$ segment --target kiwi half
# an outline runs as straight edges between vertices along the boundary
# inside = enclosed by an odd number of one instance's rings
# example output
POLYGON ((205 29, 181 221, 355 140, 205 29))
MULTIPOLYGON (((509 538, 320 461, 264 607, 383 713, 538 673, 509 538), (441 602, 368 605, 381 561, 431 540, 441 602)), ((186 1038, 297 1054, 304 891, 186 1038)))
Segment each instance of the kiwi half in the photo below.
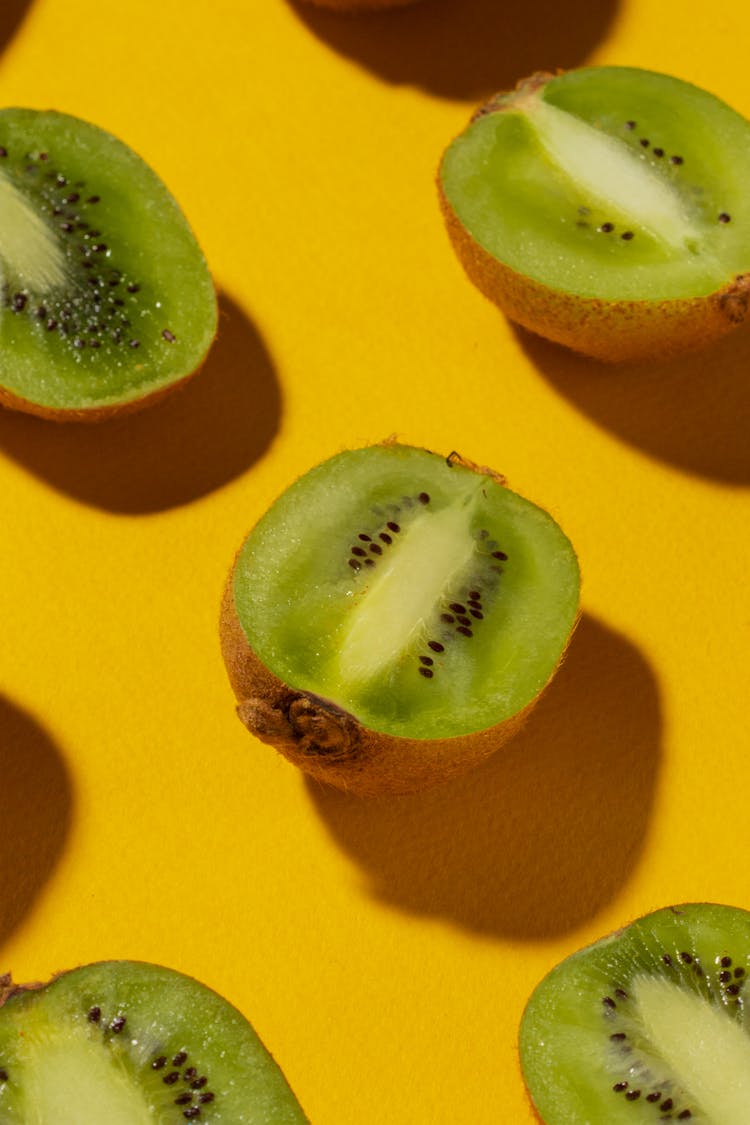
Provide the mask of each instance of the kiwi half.
POLYGON ((683 80, 635 68, 603 67, 576 70, 557 75, 539 73, 521 82, 514 92, 499 94, 480 110, 444 154, 439 173, 440 199, 450 238, 470 279, 514 321, 545 337, 602 360, 615 361, 665 357, 711 342, 745 320, 750 308, 750 123, 719 99, 683 80))
POLYGON ((0 1119, 4 1125, 173 1125, 187 1121, 233 1125, 299 1125, 307 1120, 274 1060, 240 1012, 207 987, 175 971, 139 962, 102 962, 63 973, 46 985, 14 986, 7 976, 0 978, 0 1119))
POLYGON ((96 126, 61 112, 13 108, 0 110, 0 327, 0 404, 56 420, 96 420, 152 402, 198 369, 216 332, 216 296, 204 257, 178 204, 152 170, 125 144, 96 126))
POLYGON ((506 487, 501 476, 459 458, 390 442, 339 454, 308 472, 278 499, 250 533, 238 555, 226 589, 222 613, 222 646, 240 717, 249 730, 317 778, 361 794, 415 791, 458 773, 498 748, 515 730, 559 664, 578 614, 579 572, 573 548, 552 517, 506 487))
POLYGON ((750 1118, 750 1011, 747 979, 750 972, 750 912, 715 904, 689 904, 657 910, 572 956, 552 970, 534 992, 523 1015, 520 1033, 521 1065, 531 1097, 545 1125, 635 1125, 665 1121, 688 1121, 703 1125, 746 1125, 750 1118))

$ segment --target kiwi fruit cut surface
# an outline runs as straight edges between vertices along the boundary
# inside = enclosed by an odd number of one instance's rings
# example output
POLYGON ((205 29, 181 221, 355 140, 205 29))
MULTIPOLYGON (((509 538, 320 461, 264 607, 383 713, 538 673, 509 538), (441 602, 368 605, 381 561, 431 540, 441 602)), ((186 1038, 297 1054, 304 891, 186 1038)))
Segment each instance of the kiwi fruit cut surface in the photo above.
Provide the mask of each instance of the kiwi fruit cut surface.
POLYGON ((710 904, 686 904, 653 912, 560 963, 536 988, 523 1015, 520 1033, 521 1064, 527 1087, 541 1119, 548 1125, 635 1125, 667 1121, 711 1125, 746 1125, 750 1119, 750 1003, 747 980, 750 971, 750 913, 739 908, 710 904))
POLYGON ((470 279, 513 320, 534 332, 602 360, 617 361, 665 357, 711 342, 746 319, 750 308, 750 123, 717 97, 677 78, 635 68, 591 67, 555 75, 540 72, 485 104, 444 154, 439 173, 440 199, 450 238, 470 279))
POLYGON ((155 174, 127 145, 94 125, 60 112, 12 108, 0 110, 0 259, 1 295, 0 404, 57 420, 95 420, 154 401, 199 368, 216 331, 216 297, 205 259, 185 218, 171 194, 155 174))
POLYGON ((578 614, 579 570, 571 543, 548 514, 506 487, 502 478, 453 454, 447 457, 391 441, 380 445, 340 453, 305 474, 282 495, 256 525, 239 552, 226 589, 222 613, 223 651, 242 720, 255 735, 272 744, 309 774, 363 795, 416 790, 458 773, 490 753, 514 732, 559 663, 578 614))
POLYGON ((101 962, 60 974, 47 985, 14 986, 8 977, 0 978, 0 1121, 5 1125, 173 1125, 187 1121, 233 1125, 300 1125, 307 1120, 276 1063, 240 1012, 207 987, 177 972, 141 962, 101 962))

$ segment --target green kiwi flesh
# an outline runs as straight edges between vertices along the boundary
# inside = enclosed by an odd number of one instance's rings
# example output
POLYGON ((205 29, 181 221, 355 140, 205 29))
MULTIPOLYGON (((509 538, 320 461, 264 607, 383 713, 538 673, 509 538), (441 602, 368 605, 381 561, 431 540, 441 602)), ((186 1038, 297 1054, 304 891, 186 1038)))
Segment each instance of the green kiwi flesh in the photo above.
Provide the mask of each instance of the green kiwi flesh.
MULTIPOLYGON (((473 736, 502 724, 523 712, 537 697, 561 659, 578 612, 579 570, 571 543, 548 513, 508 489, 498 476, 459 459, 391 442, 341 453, 306 473, 275 502, 249 535, 237 557, 230 586, 229 619, 238 623, 247 649, 277 684, 329 704, 354 720, 356 727, 400 740, 417 740, 427 760, 432 742, 473 736)), ((254 694, 255 679, 243 665, 243 647, 225 645, 225 657, 241 703, 254 694)))
POLYGON ((750 912, 716 904, 688 904, 657 910, 563 961, 539 984, 526 1007, 519 1032, 522 1071, 536 1109, 546 1125, 634 1125, 663 1121, 688 1121, 703 1125, 746 1125, 750 1118, 750 1025, 747 990, 750 971, 750 912))
POLYGON ((205 259, 182 212, 164 184, 130 148, 101 128, 61 112, 13 108, 0 110, 0 260, 1 296, 0 403, 55 419, 103 417, 155 397, 191 374, 201 364, 216 331, 216 298, 205 259))
POLYGON ((307 1120, 279 1069, 245 1018, 225 1000, 200 983, 175 971, 139 962, 102 962, 63 973, 48 984, 15 988, 6 976, 0 994, 0 1119, 4 1125, 173 1125, 187 1121, 233 1125, 299 1125, 307 1120))
POLYGON ((750 123, 715 96, 677 78, 628 67, 593 67, 556 75, 538 74, 486 104, 444 154, 438 181, 449 229, 468 274, 514 318, 534 331, 609 360, 679 348, 674 317, 681 311, 704 331, 726 331, 747 316, 750 261, 750 212, 746 187, 750 173, 750 123), (701 326, 700 302, 717 304, 709 326, 701 326), (629 345, 605 337, 613 322, 617 333, 630 333, 629 345))

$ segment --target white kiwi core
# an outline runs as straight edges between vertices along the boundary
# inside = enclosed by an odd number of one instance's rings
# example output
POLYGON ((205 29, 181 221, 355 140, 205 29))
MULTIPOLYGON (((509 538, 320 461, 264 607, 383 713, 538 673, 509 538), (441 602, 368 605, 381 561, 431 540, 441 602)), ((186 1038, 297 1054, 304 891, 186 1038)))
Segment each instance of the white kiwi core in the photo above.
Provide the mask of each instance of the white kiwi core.
POLYGON ((657 173, 645 157, 590 123, 537 97, 526 104, 539 141, 549 157, 561 172, 596 205, 606 209, 615 219, 639 225, 667 247, 681 251, 694 249, 701 232, 693 223, 685 205, 685 199, 676 188, 657 173))
POLYGON ((85 1036, 72 1033, 67 1028, 65 1036, 51 1034, 29 1041, 23 1058, 24 1122, 29 1125, 101 1125, 154 1125, 160 1118, 156 1107, 150 1105, 121 1062, 85 1036))
POLYGON ((723 1009, 715 1008, 699 995, 679 987, 667 980, 648 975, 642 975, 634 979, 632 989, 645 1034, 678 1083, 711 1120, 719 1125, 747 1125, 750 1119, 750 1037, 723 1009))
POLYGON ((400 656, 425 629, 443 590, 467 567, 474 551, 474 543, 471 537, 469 509, 463 505, 447 507, 435 513, 426 510, 417 517, 398 541, 384 569, 377 570, 372 580, 362 592, 348 619, 339 652, 339 673, 343 683, 352 685, 376 675, 400 656))
POLYGON ((19 286, 46 292, 65 284, 66 276, 63 251, 53 232, 27 199, 12 183, 5 174, 0 173, 0 230, 2 234, 2 244, 0 250, 4 271, 12 275, 19 286))

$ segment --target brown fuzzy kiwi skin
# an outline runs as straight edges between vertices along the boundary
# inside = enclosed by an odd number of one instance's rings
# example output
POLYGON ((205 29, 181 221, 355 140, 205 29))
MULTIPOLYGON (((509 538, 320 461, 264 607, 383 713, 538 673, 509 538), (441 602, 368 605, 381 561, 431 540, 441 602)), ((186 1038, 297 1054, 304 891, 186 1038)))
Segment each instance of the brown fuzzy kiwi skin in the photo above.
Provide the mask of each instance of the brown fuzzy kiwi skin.
MULTIPOLYGON (((441 163, 437 181, 441 209, 450 241, 465 272, 474 285, 511 320, 532 332, 588 356, 609 363, 640 362, 669 359, 706 346, 720 339, 750 317, 750 273, 738 274, 717 291, 702 297, 662 300, 605 300, 585 297, 549 287, 510 268, 487 252, 462 225, 443 191, 441 163)), ((473 120, 488 113, 502 112, 503 95, 497 95, 473 114, 473 120)), ((553 75, 539 73, 519 84, 519 88, 532 91, 553 75)))
MULTIPOLYGON (((237 703, 237 714, 250 733, 273 747, 309 776, 362 797, 407 794, 425 790, 466 772, 502 747, 519 731, 544 689, 522 710, 486 730, 440 739, 412 739, 379 732, 362 725, 355 716, 329 700, 285 684, 259 659, 249 642, 238 617, 234 596, 234 577, 239 551, 225 584, 220 617, 221 650, 237 703)), ((448 458, 505 484, 503 476, 453 453, 448 458)), ((547 682, 551 681, 566 652, 562 653, 547 682)), ((568 638, 568 645, 575 629, 575 623, 568 638)), ((394 443, 390 437, 384 444, 394 443)))

